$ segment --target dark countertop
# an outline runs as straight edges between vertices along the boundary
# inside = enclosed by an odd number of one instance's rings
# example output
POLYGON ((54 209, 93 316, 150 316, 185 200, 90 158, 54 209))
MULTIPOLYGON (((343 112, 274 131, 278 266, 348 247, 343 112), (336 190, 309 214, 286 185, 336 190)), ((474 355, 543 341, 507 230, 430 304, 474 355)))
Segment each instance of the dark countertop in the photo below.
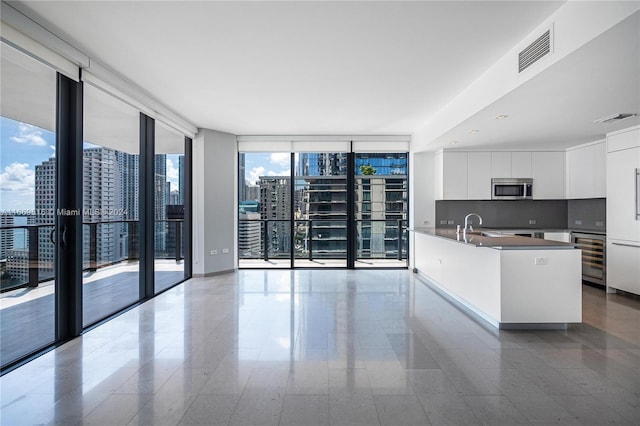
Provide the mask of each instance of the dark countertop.
POLYGON ((414 232, 426 235, 458 241, 463 244, 473 245, 477 247, 485 247, 497 249, 572 249, 576 247, 572 244, 535 238, 516 236, 485 236, 480 234, 483 232, 492 233, 492 229, 479 229, 472 233, 463 234, 462 232, 458 233, 453 229, 431 228, 415 228, 409 230, 414 232))

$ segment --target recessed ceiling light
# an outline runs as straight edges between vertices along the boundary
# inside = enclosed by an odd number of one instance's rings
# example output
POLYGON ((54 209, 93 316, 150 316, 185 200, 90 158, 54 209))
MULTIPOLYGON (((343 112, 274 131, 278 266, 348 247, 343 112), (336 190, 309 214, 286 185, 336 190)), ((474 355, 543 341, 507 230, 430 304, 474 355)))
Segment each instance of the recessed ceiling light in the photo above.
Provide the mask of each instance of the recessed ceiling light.
POLYGON ((617 113, 611 115, 594 120, 594 123, 606 123, 623 120, 624 119, 637 116, 639 114, 633 113, 617 113))
POLYGON ((448 142, 448 144, 453 145, 458 143, 458 141, 456 140, 452 140, 448 142))
POLYGON ((505 118, 509 117, 508 115, 504 114, 500 114, 495 117, 495 119, 500 120, 507 119, 505 118))
POLYGON ((470 132, 468 133, 473 134, 477 133, 480 131, 477 129, 472 129, 468 131, 470 132))

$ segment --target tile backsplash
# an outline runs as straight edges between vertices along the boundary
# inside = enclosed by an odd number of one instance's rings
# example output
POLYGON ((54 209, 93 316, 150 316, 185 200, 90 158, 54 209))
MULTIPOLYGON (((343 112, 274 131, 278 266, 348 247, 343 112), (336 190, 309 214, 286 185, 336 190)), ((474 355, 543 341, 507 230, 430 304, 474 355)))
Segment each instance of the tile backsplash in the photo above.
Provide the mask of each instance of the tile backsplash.
MULTIPOLYGON (((598 199, 574 200, 444 200, 436 201, 436 227, 453 228, 458 224, 463 224, 465 215, 472 212, 480 214, 483 219, 483 227, 490 228, 508 228, 573 229, 606 232, 606 201, 603 197, 598 199)), ((474 223, 477 227, 477 219, 473 217, 474 223)))

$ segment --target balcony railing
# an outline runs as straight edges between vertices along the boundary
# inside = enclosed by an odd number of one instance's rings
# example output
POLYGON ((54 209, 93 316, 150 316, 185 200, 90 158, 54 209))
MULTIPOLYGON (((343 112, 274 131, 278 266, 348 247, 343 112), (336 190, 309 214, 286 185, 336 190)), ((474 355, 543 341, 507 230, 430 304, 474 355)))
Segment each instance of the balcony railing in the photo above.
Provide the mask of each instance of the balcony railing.
MULTIPOLYGON (((9 245, 5 243, 6 253, 2 262, 0 288, 2 292, 21 287, 36 287, 41 283, 52 280, 54 276, 54 232, 55 228, 53 224, 2 226, 0 230, 4 241, 13 240, 23 240, 21 247, 8 248, 9 245)), ((101 268, 124 262, 138 262, 140 253, 139 220, 121 220, 118 221, 83 222, 83 271, 93 272, 101 268)), ((167 219, 154 221, 155 236, 154 259, 174 259, 178 261, 184 259, 183 229, 184 219, 167 219)))
MULTIPOLYGON (((239 259, 269 260, 290 258, 292 254, 297 259, 345 259, 348 247, 347 234, 347 220, 315 218, 316 219, 297 219, 293 221, 294 247, 291 251, 291 221, 287 219, 239 219, 238 243, 239 259)), ((356 223, 357 245, 357 259, 369 259, 373 258, 407 260, 407 232, 405 219, 357 219, 356 223)))

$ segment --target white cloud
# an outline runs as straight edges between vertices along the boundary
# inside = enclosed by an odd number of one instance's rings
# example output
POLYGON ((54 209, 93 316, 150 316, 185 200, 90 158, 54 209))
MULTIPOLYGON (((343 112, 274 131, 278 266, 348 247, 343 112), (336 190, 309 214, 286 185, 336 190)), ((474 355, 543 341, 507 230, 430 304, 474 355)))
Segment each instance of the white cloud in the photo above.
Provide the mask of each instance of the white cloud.
POLYGON ((0 175, 0 187, 4 191, 19 191, 25 193, 34 193, 35 181, 35 171, 29 168, 29 164, 15 162, 5 167, 4 171, 0 175))
POLYGON ((171 187, 171 191, 178 190, 179 176, 179 170, 171 159, 167 157, 166 164, 166 173, 167 179, 170 183, 171 187))
POLYGON ((257 166, 259 167, 255 167, 250 171, 246 181, 252 185, 256 185, 258 180, 260 176, 265 176, 265 168, 261 166, 257 166))
POLYGON ((32 145, 41 146, 45 146, 48 144, 42 136, 42 131, 38 128, 32 125, 24 123, 19 123, 18 134, 12 137, 11 136, 11 140, 18 143, 22 143, 32 145))
POLYGON ((291 166, 290 165, 290 153, 271 153, 269 159, 272 164, 276 164, 280 166, 282 168, 291 166))
POLYGON ((282 170, 278 172, 270 171, 268 171, 267 174, 269 176, 290 176, 290 170, 282 170))

